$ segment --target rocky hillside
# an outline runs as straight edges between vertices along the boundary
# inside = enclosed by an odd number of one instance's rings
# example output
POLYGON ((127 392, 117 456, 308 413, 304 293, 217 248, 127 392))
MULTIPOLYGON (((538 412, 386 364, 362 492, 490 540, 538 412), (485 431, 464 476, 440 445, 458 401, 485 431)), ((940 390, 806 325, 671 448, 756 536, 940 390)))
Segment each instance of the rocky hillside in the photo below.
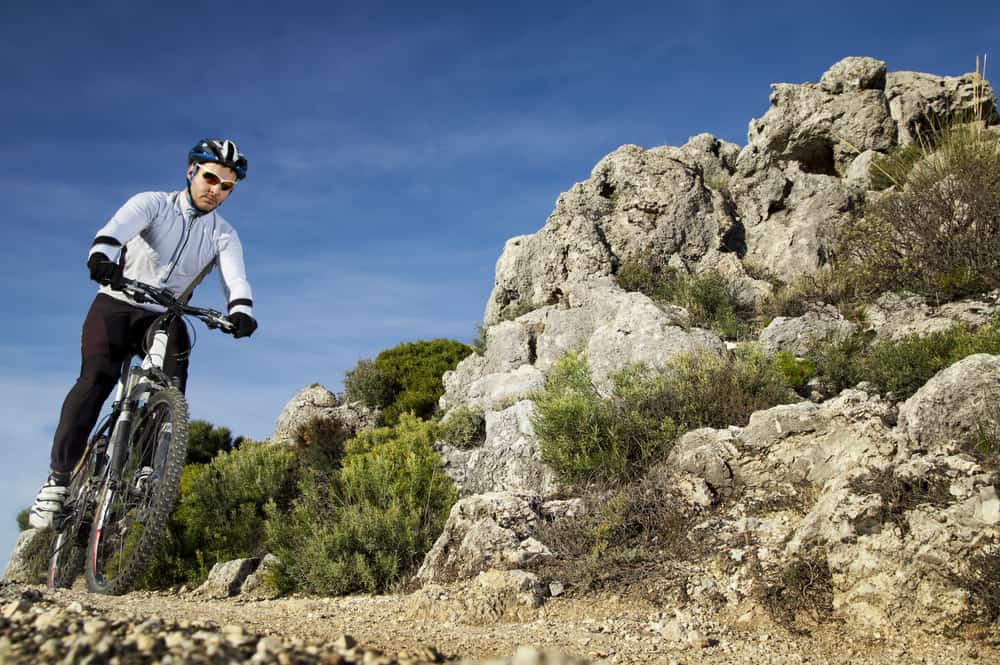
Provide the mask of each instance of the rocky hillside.
MULTIPOLYGON (((465 409, 484 414, 485 442, 470 448, 437 442, 448 472, 462 496, 415 579, 420 588, 409 597, 428 616, 459 623, 529 622, 568 589, 549 572, 564 555, 552 529, 591 507, 543 461, 533 425, 533 396, 557 361, 572 350, 585 354, 597 389, 607 391, 613 374, 635 363, 663 369, 678 355, 700 350, 726 358, 736 345, 692 324, 691 312, 621 288, 615 277, 625 263, 653 258, 686 274, 718 273, 748 307, 773 294, 775 278, 787 282, 817 273, 830 259, 837 231, 874 196, 869 165, 878 156, 913 143, 928 127, 985 108, 988 126, 998 124, 992 89, 974 74, 952 78, 888 70, 880 60, 850 57, 835 64, 815 83, 773 85, 768 113, 749 123, 747 145, 742 147, 702 133, 680 147, 623 146, 597 163, 589 179, 569 188, 539 232, 509 239, 497 263, 495 284, 484 312, 484 348, 444 376, 444 421, 465 409), (468 595, 447 600, 455 583, 468 595)), ((967 624, 981 600, 969 581, 977 563, 995 554, 1000 537, 1000 474, 969 454, 991 405, 1000 403, 1000 356, 977 354, 949 366, 904 401, 866 384, 755 412, 745 425, 697 429, 679 438, 649 489, 670 497, 686 520, 663 549, 677 546, 689 553, 656 570, 643 591, 671 605, 676 617, 733 617, 752 625, 774 599, 791 588, 790 574, 797 573, 833 617, 864 635, 917 629, 939 635, 967 624)), ((842 337, 863 328, 880 340, 987 323, 997 309, 998 293, 976 299, 935 305, 911 294, 885 294, 850 321, 833 306, 815 302, 802 317, 776 317, 750 344, 770 354, 801 354, 811 340, 842 337)), ((320 415, 345 437, 374 421, 358 404, 344 404, 319 385, 298 393, 279 418, 274 440, 286 440, 297 424, 320 415)), ((230 566, 241 579, 210 579, 223 597, 238 593, 253 564, 230 566)), ((680 641, 698 632, 698 620, 676 621, 680 641)), ((24 578, 15 553, 6 578, 24 578)))

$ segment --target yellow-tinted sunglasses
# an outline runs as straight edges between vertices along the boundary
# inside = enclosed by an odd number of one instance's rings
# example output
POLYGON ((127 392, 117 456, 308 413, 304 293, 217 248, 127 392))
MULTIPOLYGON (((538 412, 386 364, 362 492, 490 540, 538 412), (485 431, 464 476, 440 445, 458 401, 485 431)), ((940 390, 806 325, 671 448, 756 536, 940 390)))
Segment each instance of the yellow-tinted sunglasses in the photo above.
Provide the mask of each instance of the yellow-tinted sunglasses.
POLYGON ((211 186, 219 185, 222 191, 229 191, 236 185, 236 181, 223 179, 217 174, 205 168, 203 164, 198 164, 196 169, 202 176, 205 181, 211 186))

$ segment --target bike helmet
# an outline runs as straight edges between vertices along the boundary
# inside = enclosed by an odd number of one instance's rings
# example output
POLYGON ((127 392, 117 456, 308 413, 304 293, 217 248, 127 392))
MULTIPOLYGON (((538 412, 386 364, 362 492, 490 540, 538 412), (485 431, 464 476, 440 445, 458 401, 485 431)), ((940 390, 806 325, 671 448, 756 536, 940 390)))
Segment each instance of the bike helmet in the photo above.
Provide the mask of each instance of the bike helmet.
POLYGON ((234 142, 224 139, 216 139, 204 138, 189 151, 188 163, 214 162, 230 168, 237 174, 237 181, 245 178, 247 170, 247 159, 238 149, 234 142))

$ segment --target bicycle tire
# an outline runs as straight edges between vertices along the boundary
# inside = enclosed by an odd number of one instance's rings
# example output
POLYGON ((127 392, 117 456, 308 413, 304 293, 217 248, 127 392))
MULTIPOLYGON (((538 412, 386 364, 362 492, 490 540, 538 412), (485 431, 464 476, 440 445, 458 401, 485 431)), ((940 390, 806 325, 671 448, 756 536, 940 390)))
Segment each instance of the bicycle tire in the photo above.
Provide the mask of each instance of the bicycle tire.
POLYGON ((188 433, 188 407, 183 395, 176 387, 168 387, 153 394, 131 427, 127 443, 116 462, 121 472, 119 481, 106 483, 101 491, 90 532, 85 569, 88 588, 93 592, 116 595, 128 592, 145 570, 164 529, 175 502, 186 453, 188 433))
POLYGON ((68 488, 68 497, 65 508, 66 518, 52 539, 49 550, 47 584, 50 589, 69 588, 83 571, 87 546, 88 519, 92 515, 89 504, 92 498, 87 495, 90 473, 91 446, 88 446, 80 464, 72 475, 68 488))

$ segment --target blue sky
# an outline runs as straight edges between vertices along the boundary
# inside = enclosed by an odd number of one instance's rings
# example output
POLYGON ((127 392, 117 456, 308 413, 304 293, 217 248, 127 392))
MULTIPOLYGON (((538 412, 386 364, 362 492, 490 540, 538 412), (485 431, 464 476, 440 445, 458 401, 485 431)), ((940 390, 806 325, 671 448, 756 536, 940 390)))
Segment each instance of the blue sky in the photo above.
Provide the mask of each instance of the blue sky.
MULTIPOLYGON (((799 2, 408 2, 164 3, 104 1, 3 3, 0 12, 0 196, 5 203, 0 281, 0 438, 5 456, 0 471, 0 551, 8 552, 16 539, 15 514, 30 502, 45 473, 59 407, 78 370, 80 325, 95 290, 83 264, 94 233, 135 191, 180 189, 187 149, 203 136, 232 137, 249 157, 249 174, 221 209, 243 238, 260 328, 251 340, 236 340, 200 329, 189 385, 192 414, 255 438, 267 437, 282 406, 298 389, 315 381, 339 391, 345 369, 400 342, 443 337, 470 342, 492 285, 494 265, 507 238, 540 229, 559 194, 588 176, 596 161, 622 144, 679 145, 701 131, 744 145, 747 123, 767 111, 770 82, 812 82, 841 57, 864 54, 886 60, 890 69, 956 75, 974 69, 976 55, 993 51, 1000 37, 1000 5, 994 2, 842 2, 834 5, 799 2)), ((222 308, 221 292, 213 276, 198 289, 195 303, 222 308)))

